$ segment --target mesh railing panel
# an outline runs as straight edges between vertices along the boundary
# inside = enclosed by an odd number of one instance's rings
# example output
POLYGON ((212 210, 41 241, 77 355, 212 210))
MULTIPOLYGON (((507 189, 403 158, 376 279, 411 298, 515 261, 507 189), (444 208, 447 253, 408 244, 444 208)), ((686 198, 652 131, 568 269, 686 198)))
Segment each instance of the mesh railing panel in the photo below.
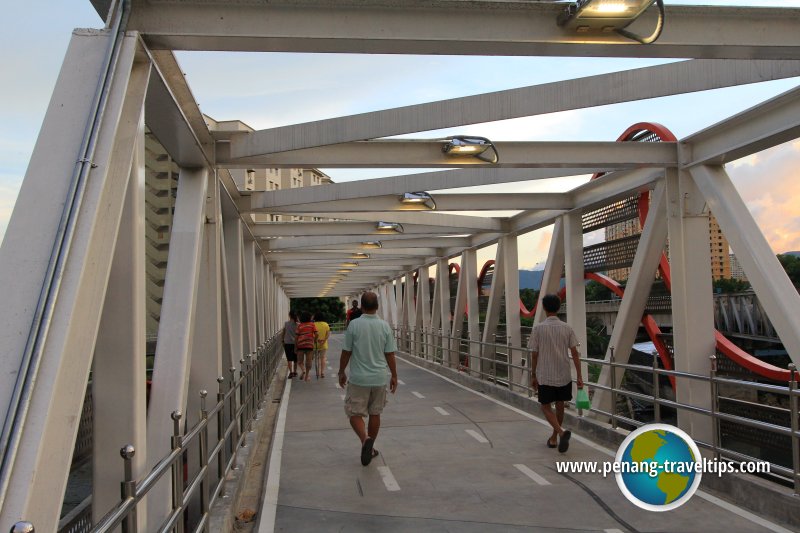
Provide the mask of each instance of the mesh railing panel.
POLYGON ((638 195, 635 195, 592 211, 586 213, 582 215, 583 234, 599 229, 605 228, 613 224, 637 218, 638 216, 638 195))
POLYGON ((584 270, 587 272, 600 272, 616 268, 630 267, 633 263, 640 236, 639 234, 605 242, 590 246, 584 248, 584 270))

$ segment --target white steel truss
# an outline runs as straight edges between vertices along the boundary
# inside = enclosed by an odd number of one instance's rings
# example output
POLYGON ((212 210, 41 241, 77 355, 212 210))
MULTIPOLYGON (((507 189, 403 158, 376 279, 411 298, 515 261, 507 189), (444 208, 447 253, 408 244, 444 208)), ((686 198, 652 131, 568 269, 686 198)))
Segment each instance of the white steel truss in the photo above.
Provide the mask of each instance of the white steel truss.
MULTIPOLYGON (((714 348, 707 242, 707 207, 713 211, 794 363, 800 365, 800 299, 721 165, 799 137, 800 89, 793 90, 677 142, 649 143, 496 141, 500 162, 446 158, 439 141, 389 140, 385 137, 800 76, 800 16, 797 9, 675 7, 661 41, 651 46, 632 45, 617 36, 583 37, 566 34, 553 23, 556 6, 547 2, 495 2, 494 10, 481 9, 482 2, 442 0, 397 3, 365 1, 346 11, 333 0, 262 2, 95 2, 110 18, 106 30, 75 31, 0 252, 0 301, 13 302, 0 307, 0 412, 5 413, 0 471, 0 528, 35 516, 37 531, 56 530, 87 380, 92 369, 95 400, 94 517, 103 516, 119 491, 118 478, 104 474, 120 466, 115 454, 124 443, 137 447, 133 476, 140 478, 169 451, 173 411, 182 412, 184 425, 197 419, 199 389, 216 390, 216 377, 240 370, 243 358, 280 332, 291 298, 323 295, 353 298, 370 289, 378 291, 384 319, 412 334, 401 340, 402 350, 418 349, 431 358, 449 346, 431 346, 430 332, 441 329, 460 340, 466 316, 470 372, 489 371, 485 358, 496 333, 503 299, 511 363, 527 360, 520 333, 517 236, 553 225, 542 293, 557 291, 565 270, 569 320, 585 345, 584 273, 581 214, 637 193, 655 191, 612 340, 621 361, 632 344, 664 240, 670 235, 677 370, 703 373, 714 348), (262 130, 221 134, 209 130, 171 51, 211 49, 375 53, 549 55, 693 58, 664 65, 262 130), (180 168, 149 408, 144 397, 143 152, 145 123, 180 168), (451 169, 316 187, 266 192, 239 191, 229 169, 298 166, 451 169), (607 171, 603 177, 562 193, 488 194, 458 192, 459 188, 581 175, 607 171), (498 243, 485 325, 479 325, 476 250, 498 243), (404 192, 434 191, 436 211, 400 202, 404 192), (253 213, 329 218, 325 221, 254 222, 253 213), (450 261, 460 264, 454 310, 450 306, 450 261), (465 41, 463 26, 480 19, 480 35, 465 41), (429 267, 437 266, 431 303, 429 267), (515 211, 501 216, 480 216, 480 211, 515 211), (378 228, 379 221, 401 226, 378 228)), ((139 531, 155 530, 168 514, 170 479, 164 477, 139 513, 139 531)), ((709 406, 708 390, 680 386, 677 395, 694 406, 709 406)), ((707 425, 689 414, 678 423, 707 443, 707 425)), ((509 374, 511 391, 522 390, 528 374, 515 367, 509 374)))

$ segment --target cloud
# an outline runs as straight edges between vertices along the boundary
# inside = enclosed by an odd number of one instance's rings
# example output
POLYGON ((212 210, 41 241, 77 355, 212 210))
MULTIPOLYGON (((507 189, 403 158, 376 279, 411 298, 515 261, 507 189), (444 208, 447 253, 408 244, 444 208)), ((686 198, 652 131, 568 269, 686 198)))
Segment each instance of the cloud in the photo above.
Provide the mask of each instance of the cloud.
POLYGON ((764 235, 775 253, 779 253, 800 249, 800 172, 800 141, 793 141, 764 151, 727 166, 727 170, 735 187, 739 192, 764 235))

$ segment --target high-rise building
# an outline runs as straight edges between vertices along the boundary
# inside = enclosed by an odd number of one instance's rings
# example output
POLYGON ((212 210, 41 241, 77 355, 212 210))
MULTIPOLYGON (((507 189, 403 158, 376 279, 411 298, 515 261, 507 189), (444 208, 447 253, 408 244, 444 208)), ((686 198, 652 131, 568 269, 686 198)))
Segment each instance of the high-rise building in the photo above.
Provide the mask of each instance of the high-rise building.
MULTIPOLYGON (((157 334, 166 273, 171 228, 177 190, 179 168, 156 138, 148 130, 145 140, 146 225, 147 293, 147 318, 146 327, 148 335, 157 334)), ((318 169, 289 169, 268 168, 264 169, 229 169, 232 178, 242 193, 258 192, 320 185, 333 183, 332 179, 318 169)), ((206 116, 206 122, 210 131, 223 132, 248 132, 254 130, 241 121, 218 121, 206 116)), ((254 222, 310 221, 321 220, 317 217, 258 213, 252 215, 254 222)))
POLYGON ((735 254, 729 254, 730 264, 730 278, 733 279, 743 281, 747 281, 747 278, 739 261, 735 254))
MULTIPOLYGON (((723 234, 715 217, 709 212, 709 246, 711 263, 712 279, 717 280, 731 277, 731 265, 729 257, 729 243, 723 234)), ((638 218, 610 225, 605 230, 605 240, 609 241, 640 234, 641 226, 638 218)), ((608 270, 608 276, 619 281, 626 280, 630 273, 630 267, 608 270)), ((669 253, 667 244, 666 252, 669 253)))

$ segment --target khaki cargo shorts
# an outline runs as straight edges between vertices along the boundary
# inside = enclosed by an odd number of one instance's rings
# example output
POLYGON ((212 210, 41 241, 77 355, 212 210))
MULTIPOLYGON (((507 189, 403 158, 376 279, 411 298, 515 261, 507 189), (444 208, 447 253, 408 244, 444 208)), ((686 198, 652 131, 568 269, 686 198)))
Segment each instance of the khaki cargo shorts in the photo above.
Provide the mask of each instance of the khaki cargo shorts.
POLYGON ((344 405, 345 412, 348 417, 357 416, 380 415, 387 402, 387 389, 385 385, 372 387, 361 386, 349 383, 347 387, 344 405))

